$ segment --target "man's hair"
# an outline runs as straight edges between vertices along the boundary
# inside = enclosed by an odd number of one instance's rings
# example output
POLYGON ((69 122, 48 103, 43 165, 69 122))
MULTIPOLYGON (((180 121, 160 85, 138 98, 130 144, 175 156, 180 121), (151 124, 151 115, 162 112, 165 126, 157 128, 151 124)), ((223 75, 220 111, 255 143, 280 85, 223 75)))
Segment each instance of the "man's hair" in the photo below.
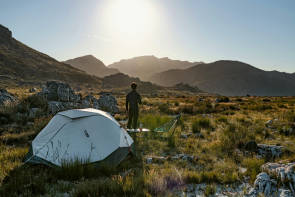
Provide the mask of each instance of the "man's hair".
POLYGON ((138 88, 137 87, 137 84, 134 82, 131 83, 131 88, 134 89, 138 88))

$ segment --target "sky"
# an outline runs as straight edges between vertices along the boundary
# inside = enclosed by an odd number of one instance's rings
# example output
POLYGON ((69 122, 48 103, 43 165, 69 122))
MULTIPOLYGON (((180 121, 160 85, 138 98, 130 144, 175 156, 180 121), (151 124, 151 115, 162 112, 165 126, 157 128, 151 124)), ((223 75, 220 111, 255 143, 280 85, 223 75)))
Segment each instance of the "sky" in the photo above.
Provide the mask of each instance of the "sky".
POLYGON ((11 0, 0 0, 0 23, 10 29, 16 39, 35 49, 47 54, 56 59, 62 61, 84 55, 91 54, 101 60, 107 65, 120 60, 145 55, 154 55, 158 57, 167 57, 174 59, 193 61, 202 61, 207 63, 219 60, 239 60, 265 70, 276 70, 291 73, 295 72, 295 0, 162 0, 41 0, 27 0, 23 1, 11 0))

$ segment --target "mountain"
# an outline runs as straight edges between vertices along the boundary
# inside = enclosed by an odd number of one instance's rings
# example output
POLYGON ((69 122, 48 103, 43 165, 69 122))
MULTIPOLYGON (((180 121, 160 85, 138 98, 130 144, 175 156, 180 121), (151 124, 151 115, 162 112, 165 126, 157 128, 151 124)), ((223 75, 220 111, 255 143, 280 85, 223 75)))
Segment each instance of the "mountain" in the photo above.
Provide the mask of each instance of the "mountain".
POLYGON ((33 49, 20 42, 12 37, 12 32, 7 28, 1 25, 0 26, 0 86, 11 84, 17 85, 30 82, 35 83, 44 82, 48 80, 58 80, 72 83, 81 84, 96 85, 101 84, 101 79, 89 75, 82 71, 64 63, 59 62, 45 54, 44 54, 33 49))
POLYGON ((150 82, 144 82, 142 81, 138 78, 131 77, 125 74, 121 73, 117 73, 117 74, 107 76, 102 79, 102 88, 109 89, 114 88, 118 89, 122 89, 126 92, 130 91, 130 84, 133 82, 137 83, 138 87, 138 91, 142 93, 149 93, 147 94, 156 93, 160 90, 163 90, 163 87, 153 84, 150 82))
POLYGON ((64 63, 68 64, 74 67, 84 71, 89 74, 98 76, 99 77, 104 77, 110 75, 115 74, 119 72, 117 69, 111 68, 106 67, 103 62, 91 55, 87 55, 85 56, 79 57, 65 61, 64 63))
POLYGON ((151 77, 151 81, 160 85, 167 86, 172 86, 180 82, 190 84, 188 85, 196 86, 202 90, 210 93, 214 93, 231 96, 242 96, 247 94, 261 96, 295 96, 295 79, 294 74, 285 73, 276 71, 265 71, 254 67, 248 64, 237 61, 230 61, 224 60, 206 64, 199 64, 184 70, 176 69, 155 74, 151 77))
POLYGON ((197 64, 198 63, 194 63, 186 61, 172 60, 166 57, 167 58, 158 58, 154 56, 141 56, 139 57, 135 57, 131 59, 122 60, 112 64, 108 66, 111 68, 115 68, 119 70, 121 72, 129 75, 134 77, 138 77, 142 80, 149 80, 151 76, 157 73, 165 71, 172 69, 185 69, 197 64))

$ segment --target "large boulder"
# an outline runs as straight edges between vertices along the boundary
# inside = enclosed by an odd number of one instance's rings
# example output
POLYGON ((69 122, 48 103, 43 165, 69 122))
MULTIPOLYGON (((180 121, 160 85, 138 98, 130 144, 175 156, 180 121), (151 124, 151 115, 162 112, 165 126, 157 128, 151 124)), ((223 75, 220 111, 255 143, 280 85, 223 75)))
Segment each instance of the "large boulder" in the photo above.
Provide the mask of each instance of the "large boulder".
POLYGON ((48 101, 52 101, 71 102, 78 102, 81 100, 81 96, 80 95, 76 95, 74 91, 70 86, 69 84, 55 81, 48 81, 45 86, 42 87, 42 91, 38 94, 40 94, 45 97, 48 101))
POLYGON ((0 106, 3 105, 5 105, 13 103, 17 101, 16 97, 15 97, 9 93, 8 94, 7 90, 3 89, 0 89, 0 106))
POLYGON ((119 111, 119 110, 116 98, 110 93, 105 92, 101 92, 103 93, 100 93, 100 98, 98 100, 98 104, 102 110, 104 110, 114 114, 114 113, 118 113, 119 111))
POLYGON ((98 99, 91 95, 89 95, 83 98, 81 95, 75 93, 73 89, 71 88, 69 84, 60 82, 52 81, 48 81, 46 85, 42 87, 42 91, 38 94, 42 96, 47 99, 49 112, 53 114, 67 109, 80 108, 91 108, 100 109, 108 112, 113 114, 119 112, 119 110, 116 99, 111 93, 105 92, 100 93, 100 98, 98 99))

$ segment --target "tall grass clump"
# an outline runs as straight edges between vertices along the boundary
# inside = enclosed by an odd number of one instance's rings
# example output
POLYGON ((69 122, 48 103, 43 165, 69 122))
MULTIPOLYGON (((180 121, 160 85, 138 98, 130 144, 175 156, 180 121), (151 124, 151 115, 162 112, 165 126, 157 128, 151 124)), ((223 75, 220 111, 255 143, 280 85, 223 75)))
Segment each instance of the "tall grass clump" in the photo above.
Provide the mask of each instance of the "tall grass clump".
POLYGON ((240 148, 245 144, 248 139, 249 141, 249 132, 247 129, 247 128, 232 124, 231 124, 220 134, 219 139, 219 141, 221 149, 221 151, 229 155, 230 156, 236 148, 240 148))
POLYGON ((200 133, 201 131, 201 129, 213 129, 213 126, 211 124, 209 119, 207 118, 200 118, 202 119, 197 119, 193 121, 192 125, 192 129, 193 133, 200 133))
POLYGON ((245 174, 248 176, 250 176, 250 179, 253 183, 256 178, 257 174, 259 174, 261 172, 260 168, 262 164, 264 164, 265 161, 263 159, 259 159, 254 157, 252 158, 245 158, 242 162, 242 166, 246 168, 247 170, 245 174))

